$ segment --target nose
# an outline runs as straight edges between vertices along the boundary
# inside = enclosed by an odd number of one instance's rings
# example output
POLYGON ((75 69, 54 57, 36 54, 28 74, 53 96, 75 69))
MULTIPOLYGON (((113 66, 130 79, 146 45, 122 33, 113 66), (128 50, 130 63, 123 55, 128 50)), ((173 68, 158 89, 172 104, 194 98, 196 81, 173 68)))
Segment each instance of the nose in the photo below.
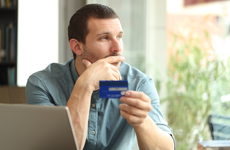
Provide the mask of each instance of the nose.
POLYGON ((113 53, 121 53, 123 49, 123 43, 122 39, 113 39, 111 43, 111 47, 110 51, 113 53))

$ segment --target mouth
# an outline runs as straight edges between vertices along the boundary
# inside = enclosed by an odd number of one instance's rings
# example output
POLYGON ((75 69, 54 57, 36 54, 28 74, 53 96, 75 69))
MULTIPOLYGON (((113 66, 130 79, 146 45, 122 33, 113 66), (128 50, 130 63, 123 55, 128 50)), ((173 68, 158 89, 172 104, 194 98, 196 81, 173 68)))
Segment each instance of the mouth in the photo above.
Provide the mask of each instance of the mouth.
POLYGON ((109 55, 107 55, 103 58, 106 58, 112 56, 123 56, 119 53, 113 53, 109 55))
MULTIPOLYGON (((107 55, 103 58, 105 58, 113 56, 123 56, 119 53, 113 53, 109 55, 107 55)), ((117 67, 118 69, 119 67, 121 62, 117 62, 115 63, 110 63, 113 65, 117 67)))

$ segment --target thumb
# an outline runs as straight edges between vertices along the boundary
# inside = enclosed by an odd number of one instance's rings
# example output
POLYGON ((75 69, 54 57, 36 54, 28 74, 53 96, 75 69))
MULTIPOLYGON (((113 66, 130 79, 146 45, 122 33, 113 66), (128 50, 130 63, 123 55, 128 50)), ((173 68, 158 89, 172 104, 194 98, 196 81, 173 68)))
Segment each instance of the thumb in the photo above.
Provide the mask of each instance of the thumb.
POLYGON ((91 62, 85 59, 83 59, 82 62, 85 66, 87 69, 92 63, 91 62))

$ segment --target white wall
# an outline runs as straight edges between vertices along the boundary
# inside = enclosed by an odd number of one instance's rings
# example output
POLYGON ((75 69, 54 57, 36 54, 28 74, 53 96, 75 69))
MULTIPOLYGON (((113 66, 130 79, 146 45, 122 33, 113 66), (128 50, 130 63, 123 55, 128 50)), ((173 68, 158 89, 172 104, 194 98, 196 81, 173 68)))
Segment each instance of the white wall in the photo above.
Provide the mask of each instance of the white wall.
MULTIPOLYGON (((146 19, 146 74, 151 77, 154 81, 156 86, 156 81, 160 81, 161 88, 159 92, 160 101, 162 98, 166 98, 166 83, 167 75, 166 44, 166 0, 147 0, 146 19)), ((167 105, 162 105, 162 112, 166 120, 167 120, 166 115, 167 105)))
POLYGON ((165 78, 166 72, 166 1, 164 0, 147 0, 146 19, 146 48, 146 74, 153 78, 155 80, 154 81, 158 79, 165 78))
POLYGON ((28 78, 32 73, 45 68, 48 64, 54 62, 58 62, 58 0, 38 0, 40 1, 32 0, 19 0, 18 3, 18 41, 17 64, 17 86, 25 86, 28 78))
POLYGON ((81 7, 85 4, 85 0, 38 0, 20 0, 18 6, 18 44, 17 67, 17 86, 25 86, 28 78, 31 74, 37 71, 44 69, 49 64, 54 62, 58 62, 62 63, 67 61, 68 59, 72 57, 72 52, 69 46, 68 42, 67 29, 71 16, 81 7))

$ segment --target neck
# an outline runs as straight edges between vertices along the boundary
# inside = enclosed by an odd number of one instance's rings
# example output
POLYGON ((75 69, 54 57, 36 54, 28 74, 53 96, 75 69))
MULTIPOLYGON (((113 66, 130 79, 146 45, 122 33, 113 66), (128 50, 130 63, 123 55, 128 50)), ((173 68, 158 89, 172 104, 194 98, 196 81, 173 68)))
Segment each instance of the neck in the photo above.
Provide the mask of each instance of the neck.
POLYGON ((76 58, 75 61, 75 68, 77 72, 78 76, 80 76, 86 69, 86 68, 82 62, 83 61, 79 58, 76 58))

